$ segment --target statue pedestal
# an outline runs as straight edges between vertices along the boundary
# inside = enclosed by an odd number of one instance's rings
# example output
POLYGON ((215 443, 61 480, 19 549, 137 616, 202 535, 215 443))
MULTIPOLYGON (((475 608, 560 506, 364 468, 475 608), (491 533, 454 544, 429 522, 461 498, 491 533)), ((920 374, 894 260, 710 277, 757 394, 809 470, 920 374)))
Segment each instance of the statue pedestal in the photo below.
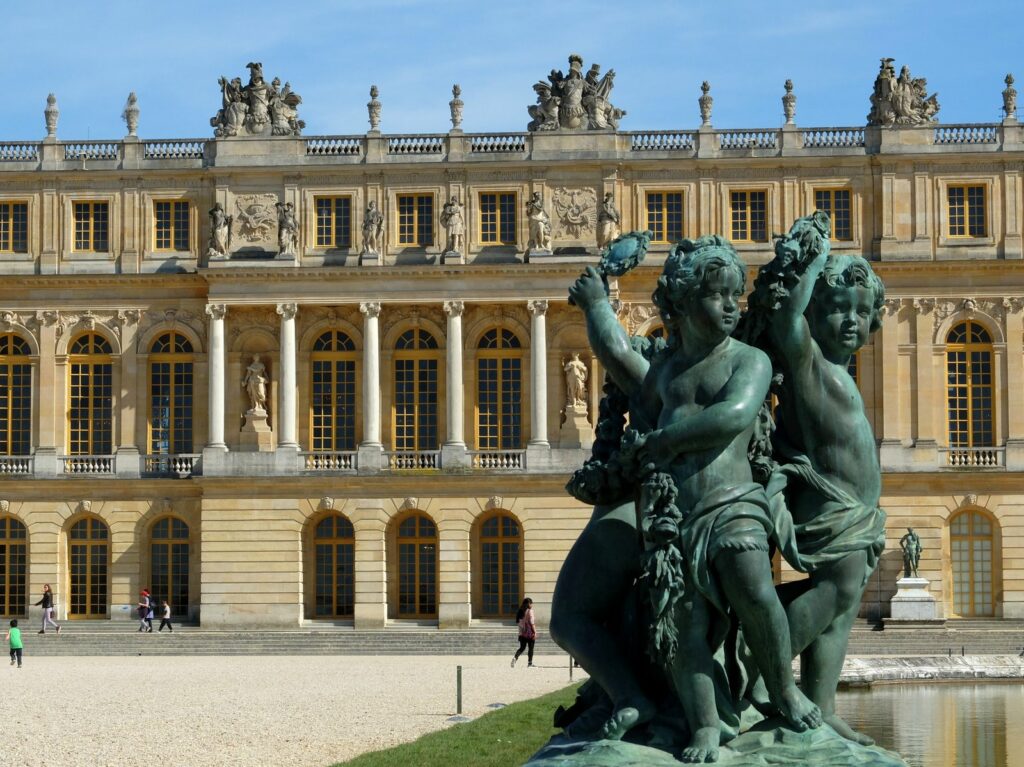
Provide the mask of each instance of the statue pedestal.
POLYGON ((551 257, 553 254, 552 250, 548 249, 543 249, 533 248, 526 251, 524 258, 525 263, 529 263, 533 258, 542 259, 546 257, 551 257))
POLYGON ((462 265, 466 263, 464 254, 458 251, 452 250, 446 251, 441 255, 441 264, 455 264, 462 265))
POLYGON ((586 405, 577 403, 565 408, 565 421, 560 427, 558 447, 567 449, 580 448, 589 450, 593 446, 594 438, 594 430, 588 418, 586 405))
POLYGON ((380 253, 376 252, 365 252, 360 255, 359 260, 360 266, 380 266, 382 262, 380 253))
POLYGON ((245 422, 241 430, 239 447, 241 451, 258 452, 270 452, 274 451, 272 431, 267 422, 268 415, 265 410, 251 409, 245 413, 245 422))
POLYGON ((942 620, 939 616, 937 603, 935 597, 928 592, 929 583, 927 579, 916 577, 902 577, 897 582, 897 593, 890 599, 891 616, 885 623, 918 622, 933 622, 942 620))

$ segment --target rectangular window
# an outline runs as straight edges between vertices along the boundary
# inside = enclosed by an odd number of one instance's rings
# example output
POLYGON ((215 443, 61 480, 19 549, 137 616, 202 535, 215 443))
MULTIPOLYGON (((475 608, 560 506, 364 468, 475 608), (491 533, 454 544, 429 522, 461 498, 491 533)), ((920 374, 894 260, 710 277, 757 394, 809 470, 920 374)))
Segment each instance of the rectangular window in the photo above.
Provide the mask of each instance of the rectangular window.
POLYGON ((517 209, 515 193, 481 193, 479 197, 480 201, 480 242, 488 244, 495 244, 514 245, 516 241, 516 232, 517 224, 516 217, 517 209))
POLYGON ((649 192, 646 196, 647 228, 653 232, 653 241, 665 243, 675 242, 683 238, 683 192, 649 192))
POLYGON ((158 251, 190 251, 189 231, 190 227, 190 204, 186 201, 154 201, 154 230, 155 234, 154 249, 158 251))
POLYGON ((351 197, 343 197, 316 197, 314 201, 316 216, 316 248, 351 248, 351 197))
POLYGON ((108 252, 109 248, 109 206, 107 202, 75 202, 73 207, 74 219, 74 251, 108 252))
POLYGON ((849 189, 824 189, 815 191, 815 208, 828 213, 831 219, 831 239, 835 241, 847 241, 852 240, 851 193, 849 189))
POLYGON ((434 244, 433 227, 433 195, 428 194, 420 195, 402 195, 397 197, 398 209, 398 244, 426 247, 434 244))
POLYGON ((981 185, 970 186, 966 185, 948 186, 947 192, 948 208, 948 236, 953 237, 983 237, 987 236, 986 221, 986 200, 985 187, 981 185))
POLYGON ((0 252, 15 253, 24 253, 28 251, 27 203, 21 202, 0 202, 0 252))
POLYGON ((731 225, 731 239, 738 242, 768 242, 766 211, 767 191, 735 191, 730 193, 731 225))
POLYGON ((110 455, 112 451, 113 400, 112 363, 89 364, 85 363, 73 363, 70 372, 69 415, 69 455, 110 455))

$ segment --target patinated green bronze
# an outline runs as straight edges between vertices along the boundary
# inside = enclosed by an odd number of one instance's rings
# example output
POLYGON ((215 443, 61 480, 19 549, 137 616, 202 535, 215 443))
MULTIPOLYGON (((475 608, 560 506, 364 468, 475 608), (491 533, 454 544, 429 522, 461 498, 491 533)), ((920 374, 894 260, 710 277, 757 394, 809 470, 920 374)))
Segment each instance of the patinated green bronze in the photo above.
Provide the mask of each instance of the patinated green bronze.
MULTIPOLYGON (((644 763, 623 740, 658 749, 678 761, 755 765, 806 753, 807 763, 899 765, 899 758, 878 749, 835 715, 835 693, 860 595, 884 545, 884 513, 878 508, 880 477, 874 441, 857 389, 845 366, 880 323, 884 288, 863 258, 829 255, 828 217, 820 212, 799 220, 775 245, 775 258, 761 269, 743 318, 738 314, 747 270, 729 242, 717 236, 681 241, 670 252, 653 298, 667 329, 667 341, 628 338, 607 299, 606 264, 586 271, 570 289, 570 301, 584 311, 591 347, 608 372, 593 456, 566 486, 572 495, 595 506, 593 516, 567 558, 556 585, 551 628, 554 637, 592 676, 574 706, 555 715, 566 733, 536 760, 572 758, 576 764, 644 763), (806 579, 774 588, 769 557, 777 549, 806 579), (793 682, 791 659, 801 655, 801 687, 793 682), (776 431, 768 404, 770 392, 778 399, 776 431)), ((606 256, 620 274, 638 263, 606 256)), ((637 246, 641 258, 648 242, 633 233, 637 246)))

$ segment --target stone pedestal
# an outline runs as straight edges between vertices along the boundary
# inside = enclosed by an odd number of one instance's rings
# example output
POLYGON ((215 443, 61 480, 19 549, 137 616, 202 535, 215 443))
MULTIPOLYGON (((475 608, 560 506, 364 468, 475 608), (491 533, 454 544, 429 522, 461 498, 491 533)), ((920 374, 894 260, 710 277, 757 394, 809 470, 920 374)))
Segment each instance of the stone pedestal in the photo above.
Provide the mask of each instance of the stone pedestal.
POLYGON ((267 422, 267 412, 263 410, 248 410, 245 415, 245 422, 241 430, 240 443, 240 450, 246 451, 269 452, 274 450, 272 430, 267 422))
POLYGON ((360 255, 359 260, 360 266, 380 266, 382 263, 381 255, 377 252, 365 252, 360 255))
POLYGON ((553 251, 549 249, 532 248, 526 251, 524 259, 525 263, 530 263, 534 259, 543 259, 547 257, 551 257, 553 255, 553 251))
POLYGON ((565 449, 580 448, 588 450, 593 446, 594 438, 593 428, 587 416, 587 408, 585 404, 577 403, 571 406, 567 406, 565 412, 565 422, 560 426, 558 447, 565 449))
POLYGON ((441 256, 441 264, 456 264, 461 265, 466 263, 464 254, 458 251, 451 250, 449 251, 445 251, 441 256))
POLYGON ((915 577, 902 577, 897 582, 897 594, 890 599, 891 616, 886 622, 932 622, 942 620, 939 615, 937 602, 934 596, 929 593, 929 581, 923 578, 915 577))

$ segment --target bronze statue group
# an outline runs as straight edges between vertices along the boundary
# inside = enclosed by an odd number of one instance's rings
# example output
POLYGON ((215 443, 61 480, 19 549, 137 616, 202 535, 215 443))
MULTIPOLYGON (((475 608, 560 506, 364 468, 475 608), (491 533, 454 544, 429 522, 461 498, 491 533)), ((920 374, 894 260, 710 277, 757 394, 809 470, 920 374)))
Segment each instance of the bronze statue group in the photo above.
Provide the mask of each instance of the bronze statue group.
POLYGON ((555 715, 569 740, 629 740, 665 750, 685 762, 716 762, 720 747, 762 718, 795 732, 810 732, 827 724, 841 737, 866 746, 872 742, 836 715, 835 696, 850 634, 865 586, 883 548, 885 515, 879 507, 881 480, 875 440, 847 362, 881 325, 884 287, 864 258, 830 253, 828 216, 821 211, 796 221, 788 234, 777 239, 774 259, 761 268, 743 313, 747 268, 728 241, 713 235, 679 242, 670 252, 652 298, 666 329, 666 339, 628 337, 611 306, 603 274, 591 266, 570 289, 570 300, 584 312, 591 346, 607 373, 593 456, 568 484, 569 493, 594 507, 593 516, 568 555, 558 579, 552 605, 551 634, 592 676, 572 707, 555 715), (805 578, 775 587, 771 558, 776 551, 805 578), (801 683, 796 685, 791 660, 800 657, 801 683))

